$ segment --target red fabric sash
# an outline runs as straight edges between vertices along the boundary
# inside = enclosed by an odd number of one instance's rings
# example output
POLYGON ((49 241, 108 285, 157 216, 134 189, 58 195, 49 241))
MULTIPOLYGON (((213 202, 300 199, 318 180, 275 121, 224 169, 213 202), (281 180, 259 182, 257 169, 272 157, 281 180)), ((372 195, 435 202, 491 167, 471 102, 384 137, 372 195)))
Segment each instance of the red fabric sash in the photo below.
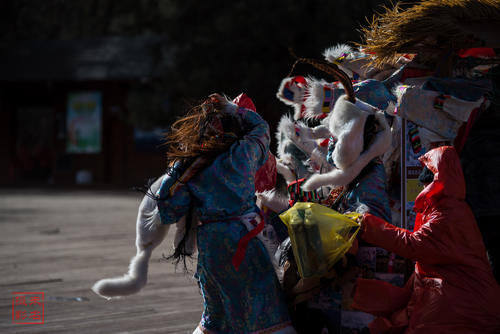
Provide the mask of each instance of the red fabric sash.
MULTIPOLYGON (((241 238, 238 243, 236 251, 232 258, 232 263, 236 271, 238 271, 242 261, 244 259, 247 247, 250 240, 257 236, 263 229, 265 225, 265 220, 261 212, 259 210, 259 214, 261 221, 255 227, 241 238)), ((241 217, 230 217, 225 219, 220 219, 206 220, 200 223, 204 224, 216 222, 233 221, 240 220, 241 222, 241 217)))
POLYGON ((256 226, 250 231, 241 238, 238 243, 237 249, 232 259, 232 263, 236 271, 238 271, 240 265, 244 258, 249 241, 258 235, 263 229, 265 225, 265 220, 261 212, 259 210, 259 215, 261 220, 257 226, 256 226))

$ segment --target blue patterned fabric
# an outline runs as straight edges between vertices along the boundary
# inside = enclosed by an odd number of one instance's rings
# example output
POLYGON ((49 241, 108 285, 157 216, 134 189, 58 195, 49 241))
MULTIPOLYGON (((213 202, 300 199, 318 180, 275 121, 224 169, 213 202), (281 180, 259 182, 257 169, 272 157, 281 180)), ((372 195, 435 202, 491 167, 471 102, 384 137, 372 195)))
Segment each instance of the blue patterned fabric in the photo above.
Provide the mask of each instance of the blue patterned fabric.
MULTIPOLYGON (((249 242, 244 259, 237 272, 230 261, 237 249, 238 241, 249 231, 237 218, 248 213, 257 212, 255 201, 254 177, 257 170, 267 159, 270 141, 268 124, 256 113, 240 108, 238 112, 245 124, 251 128, 247 134, 215 159, 213 163, 194 177, 172 197, 158 202, 158 207, 163 224, 174 223, 187 213, 191 204, 200 220, 210 222, 198 227, 197 237, 198 253, 197 276, 205 304, 201 324, 204 328, 219 333, 248 333, 268 328, 289 321, 287 307, 267 251, 261 241, 255 238, 249 242)), ((175 170, 164 179, 158 194, 160 198, 166 198, 169 187, 174 181, 177 173, 175 170)))
MULTIPOLYGON (((383 83, 377 80, 373 79, 368 79, 353 84, 353 88, 356 98, 357 98, 381 110, 385 110, 389 105, 390 102, 397 102, 396 98, 383 83)), ((344 88, 335 88, 333 94, 333 102, 331 106, 333 109, 334 103, 339 97, 344 94, 344 88)))
POLYGON ((374 79, 369 79, 357 83, 353 85, 354 92, 356 97, 365 102, 381 110, 385 110, 388 106, 391 101, 395 103, 396 102, 396 98, 386 87, 383 83, 374 79))
POLYGON ((386 175, 384 166, 377 158, 368 165, 362 173, 363 174, 354 187, 345 197, 341 204, 341 212, 350 211, 355 211, 355 208, 361 203, 367 205, 370 213, 381 218, 390 223, 392 222, 392 218, 389 201, 388 194, 386 187, 386 175))

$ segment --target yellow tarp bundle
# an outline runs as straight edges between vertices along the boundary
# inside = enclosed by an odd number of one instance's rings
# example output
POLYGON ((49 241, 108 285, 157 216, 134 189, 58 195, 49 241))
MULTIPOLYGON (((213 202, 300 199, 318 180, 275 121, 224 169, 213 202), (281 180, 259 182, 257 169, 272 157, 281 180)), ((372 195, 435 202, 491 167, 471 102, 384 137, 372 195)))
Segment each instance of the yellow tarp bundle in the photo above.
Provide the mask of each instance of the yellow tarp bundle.
POLYGON ((280 215, 281 220, 284 222, 288 229, 296 262, 298 267, 300 276, 305 277, 320 276, 326 273, 351 247, 359 230, 359 224, 355 221, 359 215, 358 213, 341 214, 320 204, 314 203, 297 202, 294 206, 280 215))

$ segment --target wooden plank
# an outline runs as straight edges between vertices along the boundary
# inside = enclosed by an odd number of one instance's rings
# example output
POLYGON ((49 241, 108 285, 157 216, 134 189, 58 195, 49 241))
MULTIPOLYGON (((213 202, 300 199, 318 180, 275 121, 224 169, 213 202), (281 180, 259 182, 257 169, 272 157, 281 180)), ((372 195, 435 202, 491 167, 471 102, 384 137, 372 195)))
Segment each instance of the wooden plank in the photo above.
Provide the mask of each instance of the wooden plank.
POLYGON ((174 266, 162 259, 162 254, 171 254, 173 234, 169 235, 162 245, 155 252, 151 261, 148 285, 137 295, 109 301, 96 296, 89 288, 100 278, 120 276, 127 271, 129 260, 135 253, 135 221, 141 195, 130 192, 58 191, 0 190, 0 268, 2 275, 0 282, 0 333, 9 333, 192 333, 199 321, 202 310, 202 300, 196 282, 192 277, 195 267, 195 260, 191 264, 191 274, 184 274, 181 268, 176 271, 174 266), (45 295, 45 325, 21 325, 12 323, 12 292, 43 291, 45 295))

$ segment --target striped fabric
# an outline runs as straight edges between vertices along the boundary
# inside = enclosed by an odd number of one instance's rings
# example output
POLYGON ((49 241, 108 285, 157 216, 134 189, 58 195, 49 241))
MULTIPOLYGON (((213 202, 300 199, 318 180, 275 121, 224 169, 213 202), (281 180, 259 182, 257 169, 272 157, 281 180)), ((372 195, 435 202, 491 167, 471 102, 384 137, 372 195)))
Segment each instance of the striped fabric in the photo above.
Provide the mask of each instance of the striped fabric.
POLYGON ((287 188, 287 191, 289 195, 289 204, 291 208, 296 202, 313 202, 318 203, 322 199, 317 190, 309 191, 304 191, 300 188, 301 184, 305 182, 305 177, 297 180, 290 183, 287 188))

